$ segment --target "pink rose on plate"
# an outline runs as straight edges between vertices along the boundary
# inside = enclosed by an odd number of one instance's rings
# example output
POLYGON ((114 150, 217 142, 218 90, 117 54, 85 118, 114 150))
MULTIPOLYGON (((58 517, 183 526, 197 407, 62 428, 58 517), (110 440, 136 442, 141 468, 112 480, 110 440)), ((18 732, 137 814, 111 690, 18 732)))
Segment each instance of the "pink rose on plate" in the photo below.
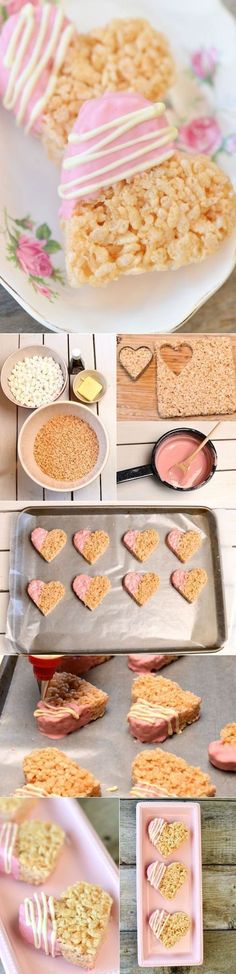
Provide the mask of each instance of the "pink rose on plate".
POLYGON ((217 63, 217 53, 216 48, 212 47, 210 48, 204 48, 196 50, 191 56, 191 65, 192 69, 197 76, 202 79, 211 79, 216 67, 217 63))
POLYGON ((51 299, 51 293, 50 289, 43 285, 41 285, 37 284, 36 287, 37 292, 43 296, 49 299, 51 299))
POLYGON ((184 125, 180 126, 178 140, 180 146, 199 153, 214 155, 220 147, 222 143, 222 134, 218 124, 214 117, 206 116, 204 117, 196 118, 184 125))
MULTIPOLYGON (((6 1, 2 3, 2 7, 4 7, 8 16, 10 16, 18 12, 25 5, 26 1, 27 0, 4 0, 6 1)), ((32 5, 34 6, 38 6, 39 0, 31 0, 32 5)))
POLYGON ((26 235, 22 235, 17 242, 16 255, 21 267, 25 273, 32 275, 43 277, 50 277, 54 271, 49 257, 42 246, 42 243, 34 238, 31 238, 26 235))

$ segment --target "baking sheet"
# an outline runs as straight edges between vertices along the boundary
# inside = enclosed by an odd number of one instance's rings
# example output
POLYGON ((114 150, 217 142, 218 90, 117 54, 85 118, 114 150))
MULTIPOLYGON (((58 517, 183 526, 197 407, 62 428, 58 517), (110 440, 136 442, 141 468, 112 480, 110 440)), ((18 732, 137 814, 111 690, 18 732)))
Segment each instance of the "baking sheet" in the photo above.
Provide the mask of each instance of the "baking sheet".
POLYGON ((144 967, 168 967, 201 965, 203 961, 202 877, 201 852, 201 822, 200 807, 199 803, 175 801, 165 802, 139 802, 136 807, 136 851, 137 873, 137 917, 138 965, 144 967), (155 936, 149 926, 148 919, 155 909, 165 910, 170 914, 180 911, 188 912, 192 921, 191 929, 170 951, 155 936), (164 862, 166 866, 172 862, 181 861, 189 870, 185 883, 172 900, 165 900, 159 891, 154 889, 148 881, 146 874, 148 865, 153 861, 164 862), (180 849, 176 850, 166 858, 162 857, 158 850, 152 844, 148 834, 148 826, 151 819, 162 817, 166 822, 179 821, 185 824, 189 830, 189 836, 180 849))
MULTIPOLYGON (((139 752, 154 745, 144 745, 134 739, 128 730, 127 717, 131 702, 131 689, 135 674, 128 669, 126 657, 118 656, 90 670, 87 676, 88 681, 109 694, 109 703, 104 717, 58 741, 53 741, 41 734, 37 728, 33 712, 40 696, 33 670, 27 659, 21 656, 17 661, 0 722, 0 794, 6 794, 23 784, 22 760, 33 748, 58 747, 100 779, 103 797, 129 797, 131 785, 131 763, 139 752), (110 793, 106 789, 116 786, 117 790, 110 793)), ((185 729, 182 734, 173 736, 161 744, 161 748, 183 758, 189 763, 200 767, 209 774, 216 787, 217 798, 236 798, 236 774, 218 771, 208 762, 208 744, 219 737, 221 726, 235 719, 236 661, 234 657, 184 656, 160 670, 159 675, 178 682, 183 689, 190 690, 202 698, 201 716, 199 720, 185 729)))
POLYGON ((10 601, 7 624, 7 637, 14 652, 52 653, 145 651, 212 650, 221 647, 226 637, 226 630, 220 558, 216 517, 210 510, 196 507, 180 508, 114 508, 79 508, 68 513, 62 508, 48 511, 42 508, 24 511, 19 514, 11 543, 10 572, 10 601), (171 572, 181 564, 165 543, 166 534, 175 527, 185 530, 196 529, 202 533, 202 546, 185 567, 201 567, 207 569, 208 583, 197 602, 189 605, 170 583, 171 572), (111 581, 111 588, 103 603, 92 613, 78 600, 72 589, 72 581, 76 574, 85 573, 91 575, 106 574, 111 581), (44 581, 59 580, 65 585, 65 597, 52 613, 44 618, 27 594, 27 583, 34 578, 40 578, 44 581), (111 541, 108 549, 95 565, 89 566, 72 545, 74 531, 88 527, 92 530, 99 528, 108 532, 111 541), (31 530, 41 525, 48 530, 58 526, 67 532, 68 542, 58 557, 49 566, 35 550, 30 540, 31 530), (149 528, 157 528, 160 538, 158 547, 145 564, 139 563, 127 550, 121 540, 128 528, 149 528), (123 589, 122 578, 130 570, 144 572, 157 572, 160 577, 160 586, 154 596, 141 608, 123 589))
MULTIPOLYGON (((119 882, 118 871, 116 867, 79 804, 70 799, 50 798, 38 802, 28 817, 54 821, 66 831, 67 839, 55 869, 43 886, 46 893, 58 896, 70 885, 82 880, 100 885, 109 892, 113 899, 112 911, 106 936, 99 952, 94 970, 98 974, 119 974, 119 882)), ((17 923, 18 909, 25 896, 32 897, 37 888, 28 883, 16 882, 10 877, 0 876, 1 923, 0 928, 0 951, 7 974, 28 974, 32 971, 36 974, 61 974, 73 974, 75 967, 61 957, 49 958, 42 951, 38 951, 24 941, 18 932, 17 923)), ((77 974, 84 974, 84 968, 77 966, 77 974)))

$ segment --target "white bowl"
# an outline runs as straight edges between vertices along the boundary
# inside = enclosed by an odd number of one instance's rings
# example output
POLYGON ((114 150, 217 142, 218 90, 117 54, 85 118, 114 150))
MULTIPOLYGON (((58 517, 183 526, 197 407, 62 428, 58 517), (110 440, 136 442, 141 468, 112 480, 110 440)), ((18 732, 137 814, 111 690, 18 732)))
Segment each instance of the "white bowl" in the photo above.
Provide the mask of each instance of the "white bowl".
MULTIPOLYGON (((21 406, 23 408, 30 409, 27 405, 21 403, 16 399, 11 391, 8 380, 12 370, 17 363, 28 357, 32 357, 34 355, 39 355, 42 357, 52 357, 56 363, 60 365, 63 377, 63 384, 58 394, 51 400, 48 402, 58 400, 65 389, 68 377, 68 373, 66 364, 62 357, 55 351, 45 346, 39 345, 40 346, 35 345, 21 348, 14 352, 7 358, 2 367, 0 380, 2 389, 6 397, 17 406, 21 406)), ((35 409, 36 407, 29 407, 35 409)))
POLYGON ((91 412, 89 408, 79 403, 63 400, 63 401, 51 404, 41 407, 33 412, 26 420, 20 432, 18 442, 18 453, 19 459, 27 475, 36 483, 45 489, 61 492, 70 492, 86 486, 95 480, 101 473, 107 461, 109 450, 109 445, 107 433, 103 424, 96 413, 91 412), (99 444, 99 451, 98 458, 94 467, 90 473, 79 480, 63 481, 65 480, 56 480, 46 475, 37 464, 33 454, 35 438, 41 427, 55 415, 73 415, 87 422, 95 432, 97 436, 99 444))

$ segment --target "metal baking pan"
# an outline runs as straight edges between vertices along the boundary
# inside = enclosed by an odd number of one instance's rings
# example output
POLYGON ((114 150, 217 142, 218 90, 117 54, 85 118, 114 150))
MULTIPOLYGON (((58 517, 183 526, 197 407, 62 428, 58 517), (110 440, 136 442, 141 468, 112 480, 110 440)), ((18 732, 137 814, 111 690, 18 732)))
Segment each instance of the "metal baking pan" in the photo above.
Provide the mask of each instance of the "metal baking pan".
POLYGON ((7 637, 14 652, 53 653, 100 653, 162 650, 166 652, 211 652, 221 648, 226 638, 226 622, 218 529, 215 514, 207 508, 193 506, 183 509, 179 507, 119 506, 110 505, 105 507, 77 507, 70 511, 67 507, 26 509, 19 514, 11 544, 10 573, 10 601, 8 614, 7 637), (165 543, 166 534, 175 527, 185 529, 199 529, 202 534, 202 546, 186 567, 201 567, 207 569, 208 583, 197 602, 190 605, 175 591, 170 582, 171 573, 180 564, 165 543), (79 573, 107 575, 111 583, 111 589, 104 601, 95 611, 91 612, 77 599, 72 590, 72 579, 79 573), (73 547, 72 540, 74 532, 83 527, 98 528, 108 531, 111 543, 102 558, 93 566, 89 566, 73 547), (66 595, 54 611, 45 618, 33 604, 27 595, 27 583, 35 577, 46 581, 59 580, 65 585, 66 595), (40 526, 50 529, 58 525, 66 531, 68 538, 67 544, 57 559, 50 564, 45 563, 30 543, 30 535, 33 528, 40 526), (122 544, 122 535, 130 528, 144 529, 156 527, 160 536, 160 545, 144 565, 138 563, 122 544), (145 572, 154 571, 160 575, 160 586, 156 594, 140 608, 123 589, 122 578, 130 570, 145 572))

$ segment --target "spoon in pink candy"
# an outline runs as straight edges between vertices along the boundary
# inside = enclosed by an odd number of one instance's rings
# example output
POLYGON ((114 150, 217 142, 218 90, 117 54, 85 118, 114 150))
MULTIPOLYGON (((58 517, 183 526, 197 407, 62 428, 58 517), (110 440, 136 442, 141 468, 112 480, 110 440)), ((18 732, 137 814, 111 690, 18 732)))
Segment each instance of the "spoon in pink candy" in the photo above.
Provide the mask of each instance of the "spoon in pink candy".
POLYGON ((173 485, 174 486, 181 486, 184 482, 188 473, 193 462, 200 452, 211 438, 216 429, 220 426, 220 420, 215 425, 209 432, 199 445, 185 460, 176 462, 175 464, 168 469, 168 478, 173 485))

